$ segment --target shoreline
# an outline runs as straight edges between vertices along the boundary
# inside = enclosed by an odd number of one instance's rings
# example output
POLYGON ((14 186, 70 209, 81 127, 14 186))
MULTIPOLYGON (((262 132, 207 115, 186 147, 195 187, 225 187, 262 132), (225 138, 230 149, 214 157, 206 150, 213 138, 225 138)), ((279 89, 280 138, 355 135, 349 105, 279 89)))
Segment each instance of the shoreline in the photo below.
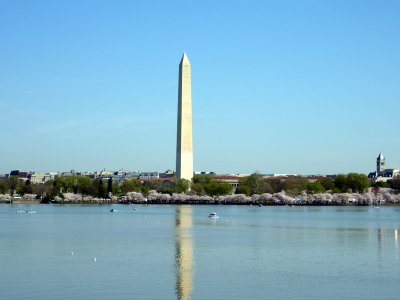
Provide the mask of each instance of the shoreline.
POLYGON ((47 197, 40 199, 36 194, 26 194, 21 197, 12 197, 9 195, 0 195, 0 203, 21 204, 84 204, 106 205, 115 204, 130 204, 189 205, 246 205, 269 206, 281 206, 285 205, 294 206, 394 206, 400 206, 400 194, 393 190, 389 189, 382 189, 380 192, 374 193, 370 191, 362 194, 356 193, 329 193, 311 194, 303 193, 295 197, 288 195, 283 191, 278 193, 272 194, 267 193, 248 196, 244 194, 232 194, 221 196, 212 196, 181 193, 165 194, 154 191, 144 194, 137 192, 129 192, 125 195, 119 196, 110 195, 106 198, 94 197, 86 195, 70 193, 65 193, 52 197, 47 197))
POLYGON ((136 202, 102 201, 96 201, 90 202, 86 201, 64 202, 55 202, 55 201, 46 203, 39 201, 15 201, 11 202, 0 202, 0 204, 9 205, 113 205, 117 204, 124 205, 226 205, 249 206, 289 206, 293 207, 308 206, 312 207, 319 206, 336 206, 340 207, 349 206, 353 207, 360 206, 400 206, 400 203, 373 203, 369 204, 329 203, 294 203, 290 204, 286 203, 254 203, 256 202, 248 203, 224 202, 212 202, 190 201, 158 202, 160 201, 144 202, 136 202))

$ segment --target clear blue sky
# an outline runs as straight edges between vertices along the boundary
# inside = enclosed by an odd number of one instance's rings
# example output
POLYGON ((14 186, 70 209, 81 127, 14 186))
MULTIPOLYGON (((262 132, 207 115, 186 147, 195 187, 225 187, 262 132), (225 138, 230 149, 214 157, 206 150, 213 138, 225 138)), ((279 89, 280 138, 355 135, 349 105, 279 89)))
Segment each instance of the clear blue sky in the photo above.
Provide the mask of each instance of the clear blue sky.
POLYGON ((389 167, 400 167, 400 1, 337 0, 247 1, 84 1, 34 1, 0 0, 0 96, 1 122, 0 173, 7 173, 13 169, 40 171, 119 169, 162 171, 175 168, 178 63, 186 50, 192 66, 193 125, 194 131, 194 166, 196 171, 281 173, 324 174, 373 171, 379 151, 384 153, 389 167))

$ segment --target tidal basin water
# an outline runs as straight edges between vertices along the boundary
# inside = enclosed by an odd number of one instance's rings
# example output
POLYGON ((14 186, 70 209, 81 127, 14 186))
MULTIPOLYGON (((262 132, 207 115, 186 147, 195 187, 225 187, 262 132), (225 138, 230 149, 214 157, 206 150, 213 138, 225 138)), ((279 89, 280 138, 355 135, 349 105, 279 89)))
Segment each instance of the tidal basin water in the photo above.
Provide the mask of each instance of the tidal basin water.
POLYGON ((60 205, 0 205, 0 299, 400 299, 400 207, 366 207, 212 206, 122 205, 100 206, 60 205), (215 211, 221 218, 214 220, 207 218, 210 211, 215 211), (35 214, 19 213, 15 211, 33 209, 35 214), (118 209, 116 213, 109 212, 111 208, 118 209))

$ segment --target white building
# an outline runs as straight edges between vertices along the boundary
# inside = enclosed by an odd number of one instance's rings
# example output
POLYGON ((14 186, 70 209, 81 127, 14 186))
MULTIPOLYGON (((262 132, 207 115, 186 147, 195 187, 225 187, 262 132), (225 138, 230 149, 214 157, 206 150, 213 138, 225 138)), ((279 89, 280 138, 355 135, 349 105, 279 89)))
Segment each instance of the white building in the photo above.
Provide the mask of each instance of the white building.
POLYGON ((394 178, 395 177, 400 176, 400 170, 396 168, 394 168, 386 169, 385 164, 385 158, 381 152, 377 157, 376 162, 376 171, 374 172, 369 173, 368 177, 374 181, 377 182, 382 181, 380 182, 385 182, 394 178))
POLYGON ((45 183, 46 174, 43 172, 33 172, 30 179, 31 183, 40 184, 45 183))

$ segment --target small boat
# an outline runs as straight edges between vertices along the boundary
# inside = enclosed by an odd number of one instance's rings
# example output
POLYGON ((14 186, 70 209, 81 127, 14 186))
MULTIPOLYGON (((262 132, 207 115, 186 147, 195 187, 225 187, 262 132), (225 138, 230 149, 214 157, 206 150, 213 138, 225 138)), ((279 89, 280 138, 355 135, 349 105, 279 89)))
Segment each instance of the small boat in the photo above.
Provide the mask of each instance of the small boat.
POLYGON ((377 209, 381 208, 378 206, 373 206, 373 208, 377 209))
POLYGON ((33 214, 37 212, 31 209, 25 212, 29 213, 27 214, 33 214))
POLYGON ((135 208, 134 206, 133 210, 137 210, 136 206, 135 208))
POLYGON ((214 212, 210 212, 209 217, 209 218, 213 219, 217 219, 220 217, 214 212))
POLYGON ((262 203, 261 205, 259 202, 258 207, 262 207, 262 203))
POLYGON ((118 211, 118 210, 113 208, 113 209, 110 210, 110 212, 117 213, 118 211))
POLYGON ((20 210, 16 211, 16 213, 27 213, 27 211, 25 210, 20 210))

